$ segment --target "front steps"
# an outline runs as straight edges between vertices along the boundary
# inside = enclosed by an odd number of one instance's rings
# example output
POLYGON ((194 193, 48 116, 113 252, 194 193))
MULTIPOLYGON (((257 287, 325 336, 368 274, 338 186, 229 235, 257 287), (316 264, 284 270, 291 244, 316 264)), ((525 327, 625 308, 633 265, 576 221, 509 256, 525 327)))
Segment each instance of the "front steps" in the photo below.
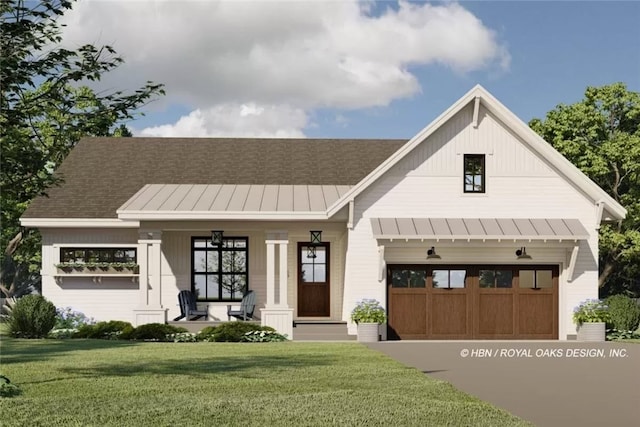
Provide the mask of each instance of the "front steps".
MULTIPOLYGON (((293 341, 347 341, 356 340, 356 335, 347 335, 347 326, 346 322, 334 321, 308 321, 294 320, 293 325, 293 341)), ((216 326, 227 322, 217 321, 206 321, 200 320, 186 321, 183 320, 179 321, 168 321, 170 325, 184 328, 191 332, 197 333, 204 328, 210 326, 216 326)), ((260 320, 249 321, 260 326, 260 320)))
POLYGON ((294 320, 293 335, 293 341, 337 341, 356 340, 356 335, 347 335, 347 326, 346 322, 334 321, 310 321, 294 320))

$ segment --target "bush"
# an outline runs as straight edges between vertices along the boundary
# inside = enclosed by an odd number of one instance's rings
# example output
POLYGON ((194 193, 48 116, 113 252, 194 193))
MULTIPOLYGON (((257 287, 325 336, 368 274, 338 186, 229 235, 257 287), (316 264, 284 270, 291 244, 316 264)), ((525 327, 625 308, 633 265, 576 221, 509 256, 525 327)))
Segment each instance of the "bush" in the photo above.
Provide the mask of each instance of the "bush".
POLYGON ((213 334, 213 341, 220 342, 241 342, 246 333, 257 331, 263 331, 276 332, 272 327, 263 327, 257 324, 238 321, 233 321, 231 322, 227 322, 217 326, 213 334))
POLYGON ((20 298, 16 303, 9 318, 9 332, 13 337, 28 338, 44 338, 54 327, 56 320, 56 309, 53 303, 50 302, 40 295, 31 294, 20 298))
POLYGON ((142 325, 134 329, 129 339, 151 341, 170 341, 169 335, 179 333, 188 332, 187 329, 166 324, 156 323, 151 323, 142 325))
POLYGON ((605 302, 597 299, 590 299, 584 301, 578 306, 574 308, 573 317, 574 322, 579 326, 585 323, 607 322, 609 319, 609 309, 605 302))
POLYGON ((95 320, 91 318, 86 317, 83 313, 78 311, 74 311, 70 306, 65 308, 57 308, 56 311, 57 316, 56 317, 55 329, 77 329, 86 324, 94 324, 95 320))
POLYGON ((196 334, 196 339, 199 341, 205 341, 210 342, 215 341, 215 332, 217 328, 214 326, 208 326, 199 331, 197 335, 196 334))
POLYGON ((640 324, 640 308, 634 300, 624 295, 612 295, 605 300, 609 308, 609 315, 608 328, 620 331, 631 331, 635 332, 640 324))
POLYGON ((129 339, 134 330, 133 326, 129 322, 115 320, 111 321, 103 321, 92 325, 88 324, 81 326, 73 337, 78 338, 105 339, 129 339))
POLYGON ((607 329, 606 334, 606 341, 613 341, 631 339, 640 339, 640 334, 630 331, 622 331, 614 329, 607 329))
POLYGON ((6 376, 0 375, 0 397, 10 397, 18 395, 22 392, 16 385, 12 384, 6 376))
POLYGON ((352 310, 351 319, 355 324, 364 323, 374 323, 381 324, 386 321, 386 314, 384 309, 376 299, 365 299, 357 303, 356 307, 352 310))
POLYGON ((262 330, 260 331, 256 331, 248 332, 242 337, 242 341, 249 342, 280 342, 287 341, 287 337, 274 331, 268 331, 262 330))
POLYGON ((197 334, 189 332, 178 332, 180 333, 176 333, 168 334, 167 337, 166 337, 168 341, 179 342, 196 342, 197 340, 197 334))

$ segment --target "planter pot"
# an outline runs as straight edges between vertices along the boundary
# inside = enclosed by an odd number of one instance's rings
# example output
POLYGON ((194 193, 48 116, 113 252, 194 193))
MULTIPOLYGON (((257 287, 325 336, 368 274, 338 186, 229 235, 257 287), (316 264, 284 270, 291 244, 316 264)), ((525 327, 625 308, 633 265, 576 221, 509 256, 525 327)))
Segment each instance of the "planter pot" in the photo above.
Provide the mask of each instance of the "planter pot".
POLYGON ((577 337, 578 341, 599 342, 604 342, 606 337, 606 324, 603 322, 596 322, 592 323, 585 323, 581 324, 578 328, 578 332, 577 337))
POLYGON ((379 324, 375 323, 359 323, 357 326, 357 340, 360 342, 377 342, 379 339, 379 324))

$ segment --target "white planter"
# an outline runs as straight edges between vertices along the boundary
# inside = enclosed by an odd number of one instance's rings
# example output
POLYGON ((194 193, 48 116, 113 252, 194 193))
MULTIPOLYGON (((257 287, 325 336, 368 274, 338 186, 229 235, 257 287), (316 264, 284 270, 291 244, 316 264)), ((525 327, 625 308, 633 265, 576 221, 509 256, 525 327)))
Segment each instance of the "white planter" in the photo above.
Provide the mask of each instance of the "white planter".
POLYGON ((584 323, 578 327, 578 332, 577 337, 578 341, 599 342, 605 341, 606 335, 606 324, 603 322, 596 322, 594 323, 584 323))
POLYGON ((379 324, 375 323, 359 323, 357 326, 357 340, 360 342, 377 342, 379 339, 379 324))

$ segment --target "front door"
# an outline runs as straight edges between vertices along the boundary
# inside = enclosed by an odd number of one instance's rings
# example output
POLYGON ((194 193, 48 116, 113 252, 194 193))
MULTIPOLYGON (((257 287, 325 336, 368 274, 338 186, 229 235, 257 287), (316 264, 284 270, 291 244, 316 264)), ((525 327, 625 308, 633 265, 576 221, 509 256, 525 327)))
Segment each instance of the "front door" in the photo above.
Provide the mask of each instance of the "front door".
POLYGON ((315 256, 309 253, 309 243, 298 243, 298 316, 319 317, 326 317, 330 316, 330 276, 329 261, 330 257, 329 248, 329 243, 325 243, 315 244, 315 256))

